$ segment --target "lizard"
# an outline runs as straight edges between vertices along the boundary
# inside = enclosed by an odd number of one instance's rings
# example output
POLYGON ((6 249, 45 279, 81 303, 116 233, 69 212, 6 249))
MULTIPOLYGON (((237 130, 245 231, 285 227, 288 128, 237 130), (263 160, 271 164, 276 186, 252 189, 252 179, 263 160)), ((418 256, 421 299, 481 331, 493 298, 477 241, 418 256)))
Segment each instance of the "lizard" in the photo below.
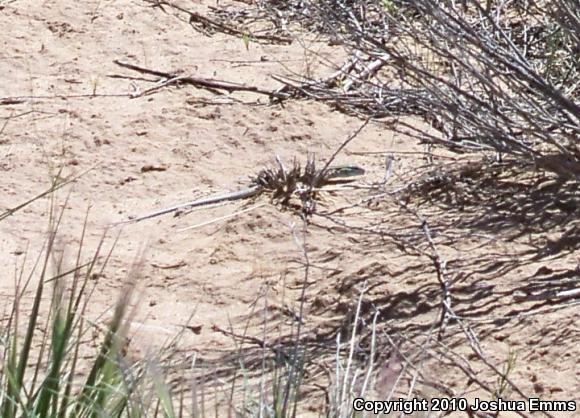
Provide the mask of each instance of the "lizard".
MULTIPOLYGON (((219 194, 179 204, 135 218, 120 222, 118 224, 134 223, 149 219, 181 210, 187 210, 199 207, 211 205, 223 202, 239 200, 245 199, 256 196, 267 190, 267 185, 260 181, 260 176, 247 187, 238 191, 219 194)), ((316 178, 317 187, 329 184, 343 183, 353 181, 353 177, 358 177, 365 174, 365 170, 361 167, 357 165, 342 165, 338 166, 330 166, 322 172, 318 172, 316 178)))

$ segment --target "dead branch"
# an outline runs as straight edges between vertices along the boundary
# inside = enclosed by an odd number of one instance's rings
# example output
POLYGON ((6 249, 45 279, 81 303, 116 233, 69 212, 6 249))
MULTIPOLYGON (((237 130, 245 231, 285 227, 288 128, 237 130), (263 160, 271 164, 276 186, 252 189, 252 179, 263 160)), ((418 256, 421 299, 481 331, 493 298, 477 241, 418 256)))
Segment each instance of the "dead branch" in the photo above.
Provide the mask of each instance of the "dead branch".
POLYGON ((159 85, 135 96, 139 97, 146 93, 154 91, 166 86, 178 83, 192 85, 199 88, 208 90, 215 94, 220 94, 218 90, 224 90, 229 93, 238 91, 255 93, 268 96, 269 98, 284 99, 288 97, 287 95, 273 90, 264 89, 254 86, 248 86, 241 84, 231 82, 200 78, 189 76, 184 76, 174 73, 170 73, 157 70, 148 69, 134 64, 123 62, 119 60, 113 60, 114 63, 122 67, 145 74, 155 75, 164 79, 159 85))
POLYGON ((261 43, 292 44, 292 38, 275 35, 262 34, 258 34, 247 31, 241 30, 209 18, 198 13, 184 8, 176 4, 161 0, 146 1, 154 6, 162 9, 165 6, 172 8, 188 15, 189 16, 188 20, 191 25, 197 29, 195 23, 199 24, 205 30, 201 30, 206 36, 211 36, 211 32, 216 31, 261 43))
POLYGON ((21 104, 25 102, 25 101, 20 99, 6 98, 0 98, 0 105, 12 105, 21 104))

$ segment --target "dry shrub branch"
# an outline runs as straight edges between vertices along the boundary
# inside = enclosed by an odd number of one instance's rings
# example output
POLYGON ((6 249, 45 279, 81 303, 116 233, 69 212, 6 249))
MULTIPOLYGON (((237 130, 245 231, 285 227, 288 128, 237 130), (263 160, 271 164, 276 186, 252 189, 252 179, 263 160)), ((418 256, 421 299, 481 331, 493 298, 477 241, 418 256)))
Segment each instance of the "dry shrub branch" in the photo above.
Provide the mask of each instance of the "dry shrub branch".
POLYGON ((419 114, 437 131, 405 125, 406 131, 429 143, 439 143, 454 149, 491 150, 499 154, 510 154, 535 163, 565 180, 577 179, 580 174, 580 152, 577 142, 580 133, 579 76, 580 70, 579 13, 572 0, 536 3, 508 0, 481 2, 465 1, 462 6, 447 0, 421 0, 412 2, 384 1, 332 1, 309 3, 302 10, 317 10, 316 21, 330 32, 334 42, 341 42, 351 53, 348 66, 336 74, 332 84, 327 80, 287 81, 296 94, 333 102, 342 110, 382 117, 397 114, 419 114))

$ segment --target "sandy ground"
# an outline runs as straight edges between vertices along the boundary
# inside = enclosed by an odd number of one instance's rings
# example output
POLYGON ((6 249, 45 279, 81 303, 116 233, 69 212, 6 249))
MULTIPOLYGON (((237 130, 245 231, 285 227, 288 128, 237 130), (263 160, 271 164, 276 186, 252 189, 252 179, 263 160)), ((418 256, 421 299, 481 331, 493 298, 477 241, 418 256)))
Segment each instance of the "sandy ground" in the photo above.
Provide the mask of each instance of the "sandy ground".
MULTIPOLYGON (((219 34, 207 38, 173 16, 138 1, 37 2, 17 1, 0 3, 1 44, 0 61, 0 136, 1 210, 9 209, 47 189, 61 166, 65 177, 92 168, 70 188, 58 193, 59 206, 69 197, 58 243, 72 261, 88 209, 86 258, 95 247, 108 224, 203 195, 239 189, 264 165, 273 164, 276 154, 289 163, 294 158, 304 162, 309 153, 326 159, 362 122, 317 103, 290 101, 282 105, 269 105, 267 98, 248 93, 219 96, 190 86, 170 87, 147 96, 131 99, 126 94, 152 87, 154 78, 118 67, 112 60, 130 61, 145 67, 272 88, 280 86, 269 75, 288 72, 326 74, 334 69, 327 62, 339 64, 342 54, 323 43, 306 43, 315 53, 305 53, 300 42, 289 45, 245 45, 241 39, 219 34)), ((338 224, 319 217, 303 236, 301 219, 294 213, 259 200, 197 211, 180 218, 165 216, 124 227, 107 268, 100 277, 89 314, 95 320, 115 303, 134 260, 140 260, 137 291, 134 351, 143 354, 157 347, 188 324, 198 328, 184 335, 179 350, 210 360, 235 351, 233 339, 215 328, 241 330, 248 319, 252 335, 261 335, 257 316, 265 302, 270 309, 270 320, 283 322, 284 312, 296 309, 304 276, 302 248, 305 239, 310 261, 306 333, 329 343, 352 312, 363 284, 368 288, 365 312, 380 308, 379 321, 392 329, 393 335, 423 336, 437 316, 437 280, 427 258, 404 255, 391 243, 373 234, 342 234, 338 224), (187 228, 264 203, 261 207, 215 223, 191 229, 187 228)), ((543 272, 572 272, 579 260, 572 254, 561 260, 530 262, 518 269, 483 269, 470 274, 455 288, 457 310, 481 319, 473 321, 490 359, 500 370, 511 350, 519 354, 513 378, 526 394, 548 399, 577 399, 580 389, 578 308, 573 305, 561 310, 539 302, 514 303, 511 294, 522 282, 543 272), (545 310, 543 315, 525 315, 537 307, 545 310), (493 321, 497 317, 510 314, 513 319, 493 321), (480 277, 479 287, 469 286, 480 277)), ((0 223, 0 290, 7 299, 13 294, 15 266, 39 253, 48 225, 49 202, 43 198, 0 223)), ((358 184, 364 187, 382 181, 384 174, 384 155, 377 152, 420 152, 422 147, 379 124, 370 124, 337 158, 337 162, 364 165, 368 174, 358 184)), ((503 240, 501 231, 482 231, 496 237, 485 246, 477 236, 457 249, 450 245, 444 254, 464 260, 499 260, 523 248, 518 241, 503 240)), ((387 217, 389 203, 374 202, 361 208, 344 210, 339 219, 364 231, 411 226, 410 217, 387 217)), ((365 187, 325 193, 319 207, 323 212, 349 205, 369 196, 365 187)), ((396 173, 424 164, 418 154, 399 154, 396 173)), ((104 247, 108 250, 120 228, 110 229, 104 247)), ((204 13, 210 2, 187 6, 204 13)), ((461 393, 466 381, 457 379, 455 390, 461 393)))

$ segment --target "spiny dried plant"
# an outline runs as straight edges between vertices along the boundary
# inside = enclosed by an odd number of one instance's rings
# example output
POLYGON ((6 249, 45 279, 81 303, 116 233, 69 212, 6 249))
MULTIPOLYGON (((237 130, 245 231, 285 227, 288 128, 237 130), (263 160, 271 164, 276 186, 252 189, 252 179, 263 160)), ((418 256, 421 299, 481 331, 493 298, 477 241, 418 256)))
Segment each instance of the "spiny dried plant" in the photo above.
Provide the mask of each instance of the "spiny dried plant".
POLYGON ((277 166, 273 168, 268 167, 260 170, 256 177, 252 182, 264 188, 272 193, 272 200, 277 202, 284 206, 289 206, 293 196, 298 196, 302 204, 302 211, 307 214, 311 214, 315 207, 314 202, 316 195, 316 190, 328 180, 329 176, 329 169, 317 169, 314 156, 309 156, 304 167, 294 158, 291 167, 287 168, 279 158, 276 158, 277 166))
POLYGON ((273 200, 279 201, 284 205, 288 204, 295 192, 301 180, 302 174, 302 170, 300 164, 294 159, 291 169, 287 169, 281 161, 281 160, 277 158, 278 167, 274 168, 265 168, 260 171, 253 182, 267 190, 271 191, 273 196, 273 200))

